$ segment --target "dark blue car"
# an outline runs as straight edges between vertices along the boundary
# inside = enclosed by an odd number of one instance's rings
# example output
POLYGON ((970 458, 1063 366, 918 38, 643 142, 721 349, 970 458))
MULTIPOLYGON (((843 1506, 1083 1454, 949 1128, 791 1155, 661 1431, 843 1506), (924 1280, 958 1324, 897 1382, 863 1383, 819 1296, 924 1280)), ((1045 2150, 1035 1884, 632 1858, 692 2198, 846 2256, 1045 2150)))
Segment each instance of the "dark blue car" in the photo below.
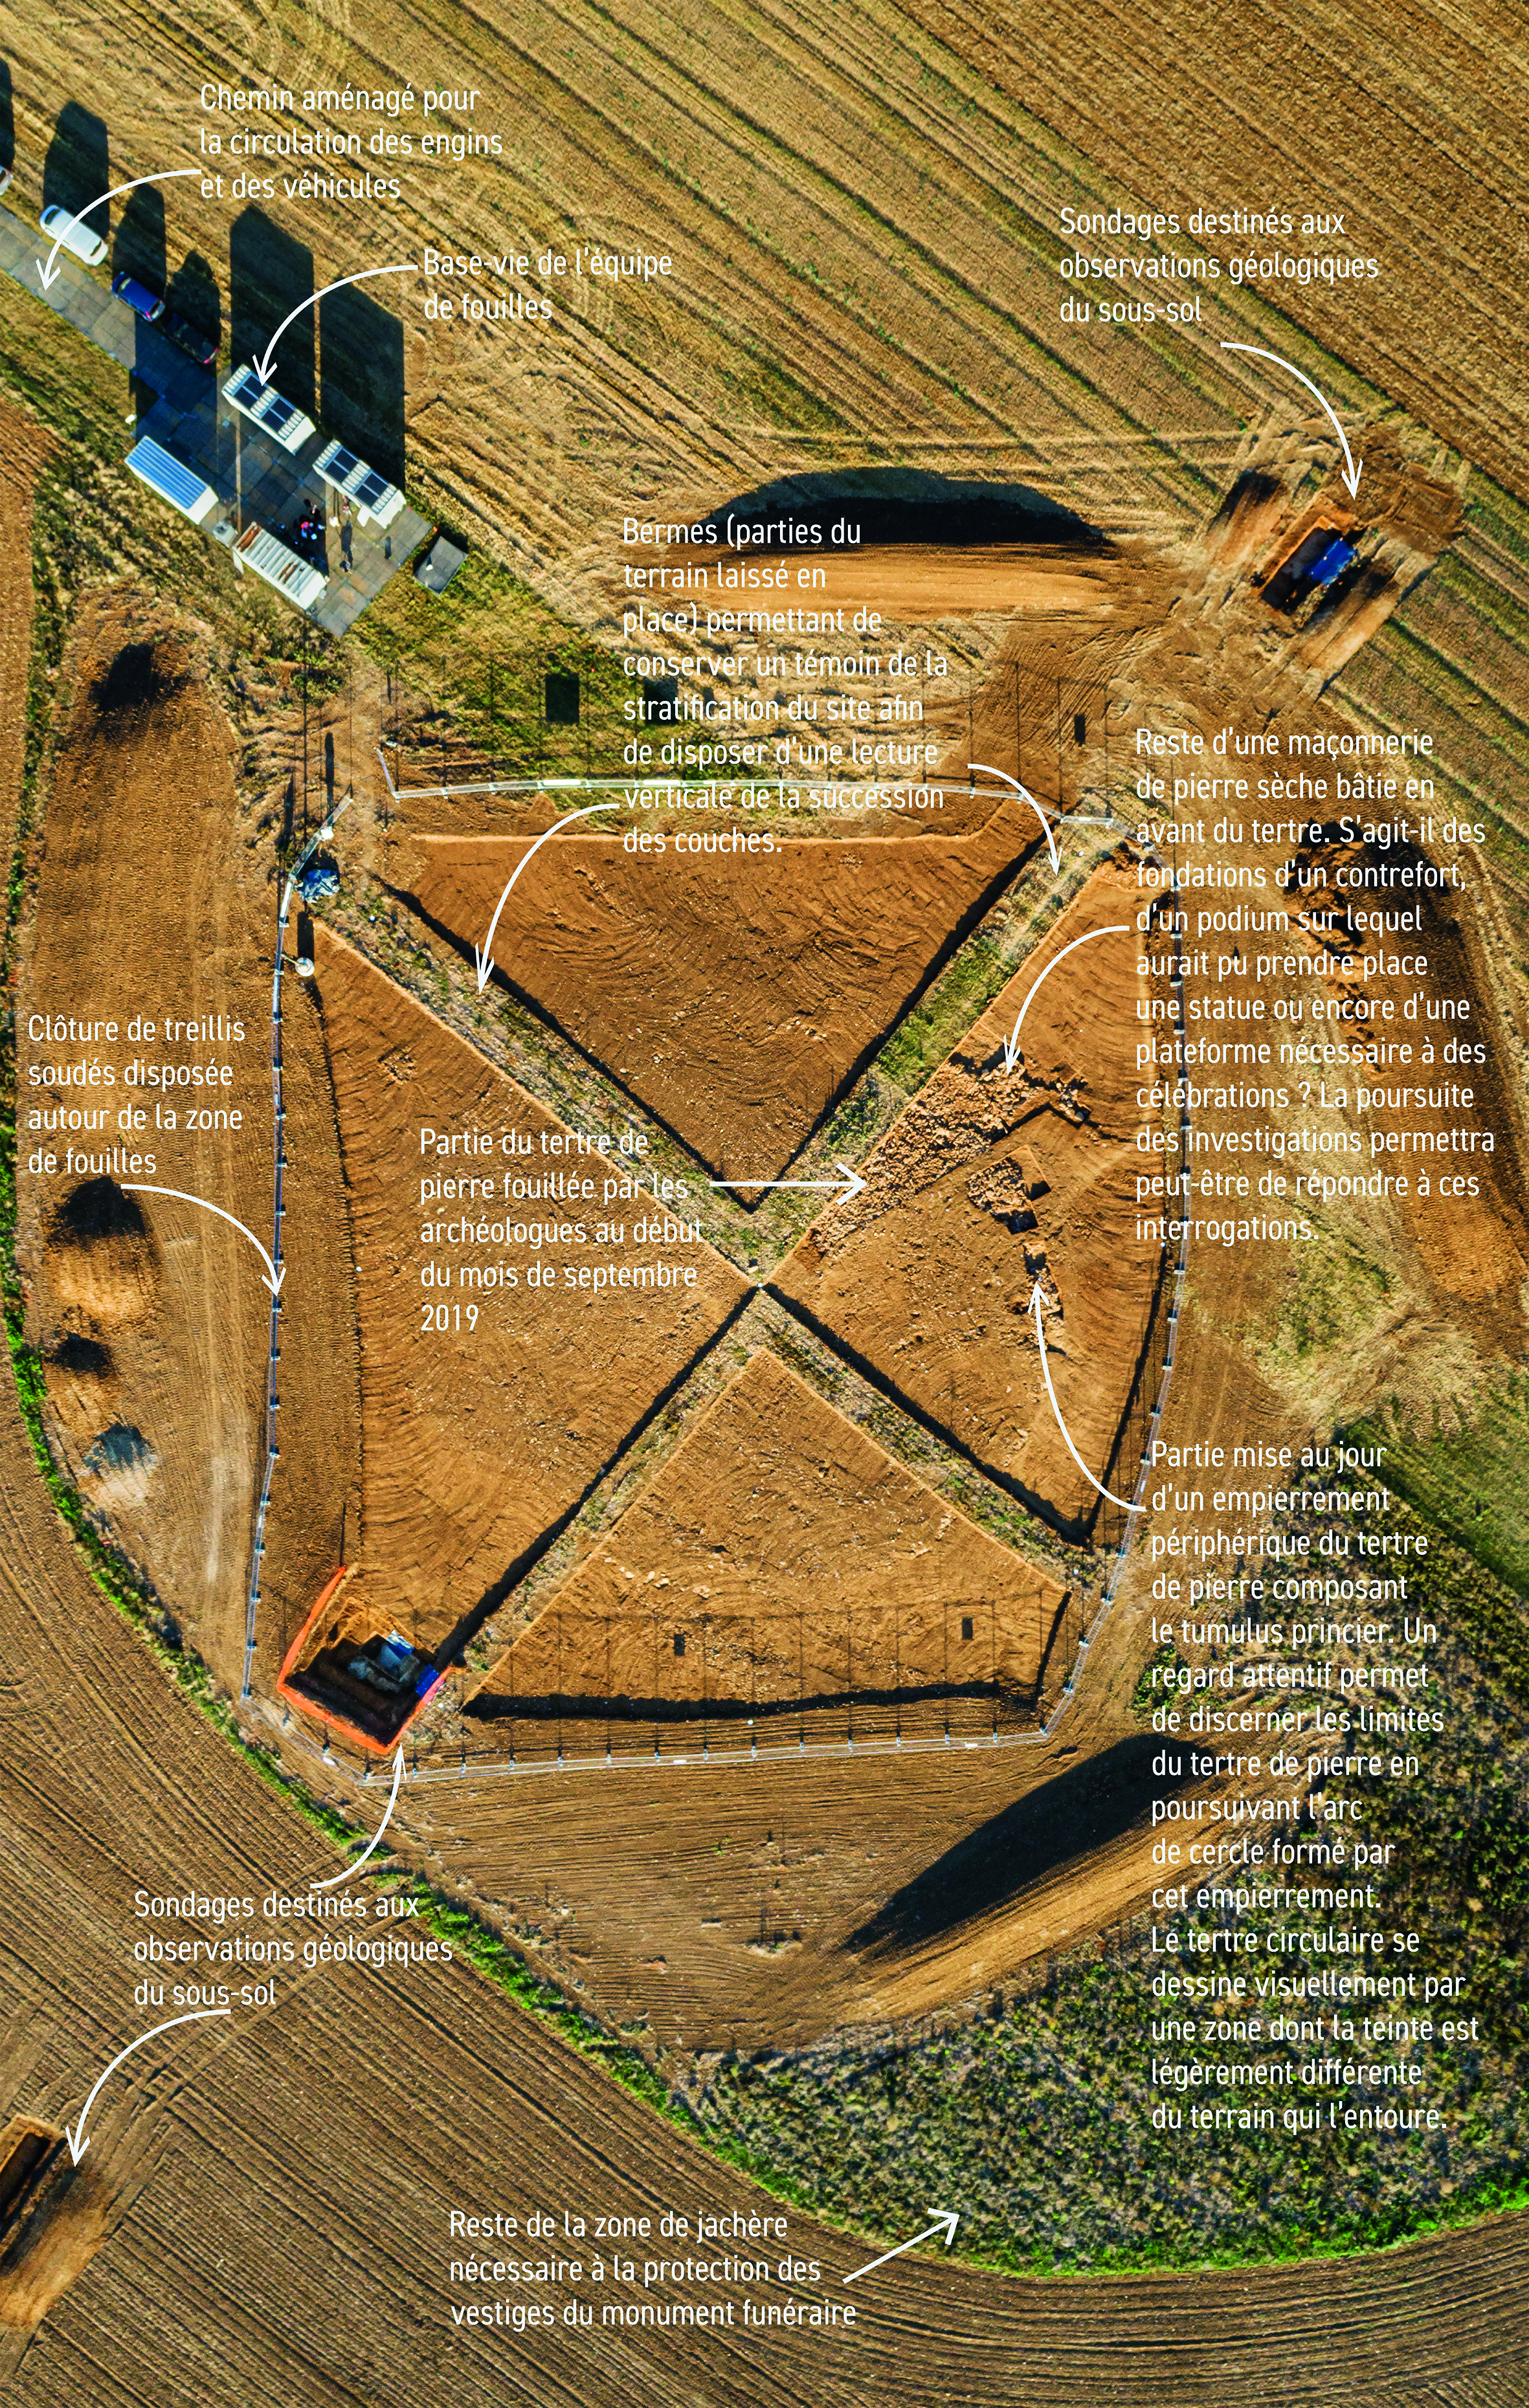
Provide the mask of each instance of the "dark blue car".
POLYGON ((164 314, 165 305, 163 299, 125 271, 118 271, 111 279, 111 291, 141 318, 150 322, 156 321, 164 314))
POLYGON ((219 351, 219 342, 174 309, 167 309, 159 323, 161 332, 204 368, 216 364, 219 351))

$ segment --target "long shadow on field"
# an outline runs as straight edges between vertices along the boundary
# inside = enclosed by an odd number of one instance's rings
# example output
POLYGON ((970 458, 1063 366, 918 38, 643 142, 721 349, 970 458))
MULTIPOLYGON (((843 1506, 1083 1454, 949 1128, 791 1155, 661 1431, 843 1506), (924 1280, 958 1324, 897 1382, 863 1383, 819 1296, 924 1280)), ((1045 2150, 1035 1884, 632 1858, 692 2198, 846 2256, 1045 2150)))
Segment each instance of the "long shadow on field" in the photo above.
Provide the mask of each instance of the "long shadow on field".
MULTIPOLYGON (((129 194, 111 249, 112 271, 128 273, 156 295, 164 296, 167 275, 166 211, 163 192, 158 186, 145 186, 129 194)), ((135 316, 135 402, 140 422, 155 405, 162 379, 153 374, 162 355, 162 344, 143 319, 135 316)))
MULTIPOLYGON (((229 268, 231 351, 236 365, 261 357, 281 322, 313 296, 313 255, 252 206, 236 220, 230 233, 229 268)), ((289 401, 309 415, 315 415, 315 312, 306 308, 282 334, 270 380, 289 401)))
MULTIPOLYGON (((892 1953, 928 1942, 1004 1903, 1049 1873, 1116 1839, 1138 1820, 1154 1799, 1185 1785, 1189 1773, 1153 1775, 1152 1759, 1164 1742, 1148 1734, 1126 1739, 1025 1796, 932 1863, 842 1943, 855 1952, 892 1953)), ((1187 1750, 1169 1760, 1187 1764, 1187 1750)))
POLYGON ((403 486, 405 468, 405 346, 402 322, 353 285, 326 295, 322 304, 321 417, 327 434, 333 435, 394 485, 403 486))
MULTIPOLYGON (((106 124, 97 115, 71 101, 60 112, 46 157, 43 173, 43 208, 59 206, 75 214, 109 191, 111 184, 108 136, 106 124)), ((109 232, 109 208, 93 210, 86 220, 89 230, 106 241, 109 232)))
POLYGON ((1034 1713, 1034 1692, 1022 1701, 1011 1689, 991 1679, 893 1687, 860 1686, 764 1701, 722 1695, 689 1699, 564 1693, 524 1696, 482 1689, 462 1707, 465 1717, 486 1722, 501 1720, 614 1722, 621 1721, 669 1724, 760 1723, 860 1705, 894 1709, 962 1699, 992 1701, 1010 1714, 1019 1707, 1027 1713, 1034 1713))
POLYGON ((13 168, 15 160, 14 118, 12 79, 8 64, 0 60, 0 170, 13 168))
POLYGON ((195 251, 189 251, 170 280, 166 295, 169 306, 216 341, 221 335, 221 299, 217 279, 208 262, 195 251))
MULTIPOLYGON (((722 529, 729 516, 752 523, 819 523, 822 530, 822 551, 892 545, 931 546, 946 550, 1014 543, 1065 547, 1069 551, 1109 552, 1107 537, 1035 488, 1014 483, 949 479, 930 471, 889 467, 785 476, 721 504, 704 515, 722 529)), ((804 548, 768 538, 750 548, 766 552, 804 548)))

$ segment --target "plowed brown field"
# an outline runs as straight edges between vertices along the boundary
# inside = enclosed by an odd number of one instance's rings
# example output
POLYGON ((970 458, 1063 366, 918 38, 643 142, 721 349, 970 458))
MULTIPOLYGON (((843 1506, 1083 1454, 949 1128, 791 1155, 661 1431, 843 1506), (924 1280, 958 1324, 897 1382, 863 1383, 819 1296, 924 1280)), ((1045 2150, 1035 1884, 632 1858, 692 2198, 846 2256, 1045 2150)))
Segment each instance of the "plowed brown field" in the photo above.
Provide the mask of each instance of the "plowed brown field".
MULTIPOLYGON (((111 182, 157 162, 204 78, 313 86, 390 87, 423 39, 439 81, 479 95, 451 131, 502 138, 502 155, 405 163, 402 196, 350 213, 325 196, 275 195, 282 225, 312 253, 315 284, 420 250, 562 249, 570 272, 521 280, 552 299, 554 324, 423 321, 419 302, 401 305, 412 438, 421 469, 539 565, 604 518, 736 494, 854 447, 921 468, 932 461, 1097 494, 1116 523, 1196 511, 1205 463, 1224 458, 1243 392, 1291 401, 1263 363, 1227 370, 1213 348, 1217 335, 1266 337, 1265 305, 1223 278, 1207 294, 1204 328, 1069 332, 1057 320, 1063 207, 1312 207, 1346 214, 1331 239, 1279 247, 1377 255, 1379 278, 1265 289, 1336 356, 1307 361, 1321 380, 1345 359, 1521 491, 1522 371, 1510 269, 1524 190, 1510 104, 1523 29, 1502 5, 1467 33, 1437 4, 1358 37, 1332 0, 1298 28, 1262 7, 1232 36, 1179 9, 1142 26, 1118 7, 1100 20, 1075 7, 1037 30, 1017 13, 772 6, 746 26, 711 12, 691 22, 645 5, 614 25, 588 7, 458 18, 383 1, 361 22, 327 7, 267 30, 255 60, 243 35, 173 12, 143 19, 110 94, 111 182), (573 274, 575 242, 668 256, 671 274, 626 280, 573 274), (1309 190, 1308 108, 1327 124, 1322 194, 1309 190), (1442 280, 1482 294, 1481 313, 1430 306, 1442 280), (1207 167, 1204 126, 1223 113, 1237 132, 1207 167)), ((93 90, 99 64, 86 27, 28 18, 11 36, 21 208, 64 96, 93 90)), ((230 207, 193 186, 172 208, 178 243, 222 265, 230 207)), ((312 359, 301 328, 284 356, 312 359)))
POLYGON ((1084 1459, 1104 1478, 1135 1374, 1161 1262, 1160 1249, 1135 1237, 1136 1002, 1149 1000, 1152 981, 1138 975, 1136 867, 1124 857, 1095 876, 863 1167, 867 1189, 812 1226, 775 1283, 978 1459, 1070 1526, 1088 1522, 1097 1498, 1068 1453, 1045 1392, 1030 1303, 1040 1281, 1048 1351, 1060 1412, 1084 1459), (1023 1020, 1021 1060, 1006 1074, 1003 1049, 1036 981, 1075 939, 1090 939, 1044 983, 1023 1020))
MULTIPOLYGON (((546 847, 500 915, 493 946, 500 972, 662 1119, 722 1178, 779 1177, 860 1063, 955 939, 1040 838, 1034 811, 1013 801, 997 805, 979 832, 964 838, 834 841, 787 838, 773 852, 735 855, 676 850, 677 842, 730 842, 734 831, 669 826, 664 857, 625 853, 621 838, 573 835, 546 847)), ((422 839, 407 883, 420 908, 466 952, 485 937, 499 896, 525 850, 524 841, 422 839)))
POLYGON ((895 1731, 954 1692, 985 1698, 993 1729, 1032 1710, 1042 1656, 1065 1592, 975 1526, 761 1350, 704 1415, 650 1484, 482 1681, 473 1709, 510 1727, 505 1743, 526 1750, 534 1712, 597 1720, 603 1706, 631 1744, 653 1748, 658 1719, 707 1721, 737 1744, 788 1731, 782 1708, 853 1700, 855 1732, 895 1731))
MULTIPOLYGON (((545 1297, 525 1283, 529 1269, 545 1260, 558 1276, 574 1242, 539 1249, 515 1238, 421 1250, 421 1227, 435 1210, 463 1217, 461 1201, 421 1202, 423 1174, 485 1168, 495 1190, 508 1178, 498 1140, 512 1129, 536 1159, 515 1163, 535 1181, 549 1172, 539 1139, 566 1136, 562 1125, 346 945, 322 927, 317 932, 317 980, 333 1075, 355 1243, 363 1444, 362 1510, 345 1606, 374 1630, 394 1629, 432 1651, 576 1503, 664 1392, 718 1330, 746 1285, 706 1246, 690 1250, 699 1276, 692 1289, 545 1297), (463 1263, 512 1268, 518 1285, 465 1286, 463 1263), (459 1136, 458 1154, 444 1166, 421 1149, 421 1126, 459 1136), (463 1157, 460 1135, 480 1129, 492 1140, 493 1160, 463 1157), (451 1281, 438 1290, 422 1284, 421 1269, 433 1253, 451 1281), (426 1332, 424 1309, 440 1300, 449 1326, 426 1332)), ((477 1201, 465 1208, 471 1223, 568 1223, 581 1215, 600 1261, 635 1266, 661 1252, 628 1236, 595 1248, 597 1211, 477 1201)))
MULTIPOLYGON (((1521 2218, 1383 2256, 1250 2273, 1024 2284, 906 2258, 872 2278, 853 2340, 779 2331, 750 2344, 724 2329, 514 2333, 450 2323, 450 2209, 593 2204, 606 2213, 656 2214, 668 2204, 747 2213, 763 2201, 464 1970, 337 1967, 283 1981, 279 2004, 179 2037, 99 2103, 92 2157, 109 2194, 107 2239, 33 2339, 8 2335, 2 2358, 19 2408, 176 2408, 190 2397, 223 2408, 318 2408, 339 2398, 373 2408, 525 2401, 793 2408, 803 2398, 854 2408, 878 2389, 961 2408, 1240 2408, 1251 2379, 1306 2408, 1324 2408, 1332 2388, 1322 2370, 1340 2349, 1352 2408, 1436 2408, 1465 2397, 1508 2399, 1529 2336, 1529 2243, 1521 2218), (408 2181, 387 2181, 379 2167, 407 2143, 408 2181)), ((0 2109, 61 2124, 100 2070, 151 2017, 131 2002, 134 1887, 299 1893, 328 1853, 172 1694, 85 1575, 39 1490, 10 1405, 0 1406, 0 1651, 12 1674, 0 1698, 0 1943, 8 1991, 30 2014, 7 2037, 0 2109)), ((826 2288, 882 2245, 825 2231, 792 2213, 791 2244, 823 2262, 826 2288)))
MULTIPOLYGON (((1316 0, 1296 18, 1265 0, 1226 22, 1180 4, 1141 14, 1116 0, 1102 8, 1071 0, 1040 22, 1009 0, 998 7, 913 0, 908 11, 1001 92, 1053 125, 1069 145, 1107 167, 1121 195, 1189 222, 1193 212, 1292 211, 1292 231, 1273 238, 1244 231, 1208 239, 1223 257, 1327 251, 1378 260, 1379 275, 1323 281, 1253 277, 1253 287, 1319 341, 1363 365, 1368 380, 1522 493, 1522 468, 1500 415, 1510 378, 1522 389, 1522 319, 1508 264, 1525 197, 1510 92, 1529 69, 1522 16, 1500 0, 1464 18, 1445 0, 1409 0, 1402 12, 1359 23, 1341 0, 1316 0), (1311 188, 1304 139, 1315 108, 1323 124, 1320 193, 1311 188), (1308 210, 1323 221, 1315 234, 1299 232, 1308 210)), ((1206 248, 1186 235, 1174 249, 1206 248)))
POLYGON ((46 1357, 80 1340, 104 1354, 116 1420, 65 1438, 65 1455, 207 1655, 227 1668, 248 1551, 264 1342, 257 1256, 230 1228, 189 1206, 121 1193, 135 1176, 231 1205, 269 1186, 271 1134, 262 974, 253 939, 253 905, 235 860, 229 731, 197 676, 185 637, 145 624, 141 601, 89 611, 70 662, 76 702, 54 761, 34 941, 21 982, 18 1137, 21 1154, 18 1258, 31 1294, 29 1331, 46 1357), (228 1088, 155 1092, 125 1083, 130 1065, 231 1064, 228 1088), (127 1032, 135 1017, 197 1021, 218 1013, 243 1025, 243 1039, 151 1041, 127 1032), (238 1130, 191 1131, 191 1111, 214 1097, 241 1119, 238 1130), (63 1018, 85 1025, 84 1036, 50 1042, 42 1024, 63 1018), (85 1075, 99 1062, 113 1084, 51 1084, 85 1075), (143 1116, 123 1137, 121 1114, 143 1116), (66 1170, 70 1150, 87 1168, 66 1170))

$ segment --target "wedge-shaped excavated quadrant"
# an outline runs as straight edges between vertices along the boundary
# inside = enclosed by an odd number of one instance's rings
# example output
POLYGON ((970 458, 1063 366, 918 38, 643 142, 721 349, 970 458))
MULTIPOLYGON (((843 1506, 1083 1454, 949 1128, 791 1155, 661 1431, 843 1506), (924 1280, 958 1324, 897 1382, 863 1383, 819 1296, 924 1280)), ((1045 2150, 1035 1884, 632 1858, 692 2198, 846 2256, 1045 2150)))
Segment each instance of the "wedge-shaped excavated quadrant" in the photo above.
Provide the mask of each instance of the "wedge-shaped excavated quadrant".
MULTIPOLYGON (((1098 1479, 1105 1476, 1136 1379, 1164 1258, 1158 1239, 1137 1237, 1136 1180, 1164 1174, 1164 1154, 1139 1152, 1135 1140, 1152 1116, 1136 1099, 1152 1075, 1136 1069, 1137 1046, 1164 1024, 1136 1017, 1158 987, 1134 924, 1140 900, 1133 863, 1122 857, 1098 871, 1034 954, 861 1166, 866 1190, 819 1219, 777 1276, 776 1290, 871 1375, 1070 1535, 1081 1535, 1099 1500, 1070 1455, 1045 1391, 1031 1300, 1038 1279, 1056 1399, 1075 1444, 1098 1479), (1046 978, 1026 1015, 1013 1071, 1005 1070, 1005 1045, 1036 979, 1074 939, 1115 924, 1127 933, 1095 935, 1046 978)), ((1122 1469, 1128 1497, 1137 1467, 1122 1469)), ((1142 1213, 1163 1214, 1162 1194, 1142 1213)))
MULTIPOLYGON (((631 812, 627 835, 664 840, 664 853, 626 851, 622 834, 562 836, 543 849, 499 914, 493 953, 504 977, 676 1133, 720 1177, 779 1176, 836 1097, 1022 860, 1041 839, 1034 810, 1010 799, 971 835, 842 839, 764 837, 743 810, 631 812)), ((533 839, 422 838, 397 878, 414 906, 467 951, 485 940, 500 895, 533 839)), ((936 831, 939 811, 918 814, 936 831)))
POLYGON ((517 1753, 564 1744, 618 1750, 651 1748, 678 1727, 705 1727, 720 1747, 797 1742, 799 1725, 833 1718, 861 1738, 939 1728, 954 1708, 961 1728, 991 1730, 1034 1720, 1042 1660, 1066 1598, 1062 1586, 980 1529, 763 1350, 715 1400, 643 1492, 488 1673, 466 1711, 473 1719, 512 1727, 517 1753))
POLYGON ((580 1167, 562 1124, 340 940, 319 928, 315 956, 352 1213, 362 1389, 362 1506, 336 1636, 321 1615, 307 1648, 284 1671, 289 1695, 333 1697, 341 1719, 376 1741, 396 1728, 451 1641, 565 1518, 748 1292, 745 1282, 701 1242, 672 1250, 636 1242, 634 1207, 612 1213, 546 1191, 580 1167), (603 1290, 568 1284, 564 1266, 612 1272, 603 1290), (367 1634, 397 1645, 355 1672, 367 1634), (680 1283, 648 1284, 659 1254, 680 1283), (623 1234, 600 1232, 608 1216, 623 1234))

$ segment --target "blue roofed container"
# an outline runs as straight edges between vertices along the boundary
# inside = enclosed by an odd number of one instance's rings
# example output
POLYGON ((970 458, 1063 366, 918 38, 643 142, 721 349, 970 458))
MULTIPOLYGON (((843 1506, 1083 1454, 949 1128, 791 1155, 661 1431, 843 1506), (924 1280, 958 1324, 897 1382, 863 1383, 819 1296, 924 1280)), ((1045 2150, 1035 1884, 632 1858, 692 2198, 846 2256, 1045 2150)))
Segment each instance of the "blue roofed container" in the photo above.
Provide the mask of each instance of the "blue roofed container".
POLYGON ((193 471, 151 438, 142 437, 126 455, 127 467, 193 523, 201 524, 217 507, 217 494, 193 471))

